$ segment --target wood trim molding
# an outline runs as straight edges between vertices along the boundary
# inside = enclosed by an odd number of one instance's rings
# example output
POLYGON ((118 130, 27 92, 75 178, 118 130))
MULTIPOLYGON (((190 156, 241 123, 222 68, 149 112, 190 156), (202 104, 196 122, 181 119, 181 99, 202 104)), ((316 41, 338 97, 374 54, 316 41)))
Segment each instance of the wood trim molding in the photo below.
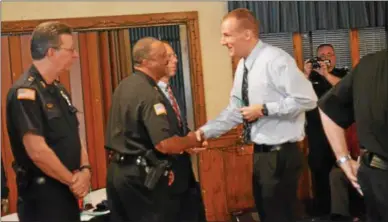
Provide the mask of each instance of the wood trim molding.
POLYGON ((303 71, 304 67, 303 50, 302 40, 302 36, 301 33, 293 33, 293 38, 292 36, 293 41, 294 57, 295 60, 298 67, 303 71))
MULTIPOLYGON (((4 34, 18 34, 28 32, 32 32, 35 27, 39 24, 46 21, 51 21, 53 20, 63 22, 67 24, 72 27, 76 31, 81 31, 101 29, 114 29, 128 27, 137 27, 142 26, 157 25, 177 23, 188 23, 188 21, 198 20, 198 13, 195 11, 191 11, 189 12, 158 13, 151 14, 131 15, 107 16, 101 16, 90 18, 91 17, 79 18, 70 18, 48 19, 30 20, 26 20, 10 21, 2 22, 1 27, 1 32, 4 34)), ((195 34, 199 34, 197 31, 195 34)))
POLYGON ((351 29, 349 36, 350 39, 349 39, 351 51, 351 55, 352 67, 356 66, 358 63, 360 59, 359 41, 359 34, 358 29, 351 29))

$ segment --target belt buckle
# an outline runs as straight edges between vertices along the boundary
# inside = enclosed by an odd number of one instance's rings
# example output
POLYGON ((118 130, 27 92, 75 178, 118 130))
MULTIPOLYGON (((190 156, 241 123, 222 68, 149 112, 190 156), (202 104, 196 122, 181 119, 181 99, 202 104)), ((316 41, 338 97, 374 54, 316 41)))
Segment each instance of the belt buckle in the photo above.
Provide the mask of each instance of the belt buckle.
POLYGON ((282 145, 275 145, 277 146, 273 146, 270 150, 270 152, 276 151, 280 151, 282 147, 280 146, 282 145))

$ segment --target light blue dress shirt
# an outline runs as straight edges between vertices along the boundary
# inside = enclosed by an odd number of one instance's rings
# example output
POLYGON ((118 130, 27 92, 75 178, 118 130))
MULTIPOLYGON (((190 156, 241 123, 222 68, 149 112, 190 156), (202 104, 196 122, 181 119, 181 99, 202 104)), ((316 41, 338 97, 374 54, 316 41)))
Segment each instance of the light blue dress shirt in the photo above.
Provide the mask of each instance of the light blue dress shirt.
POLYGON ((251 136, 252 142, 258 144, 275 145, 287 142, 294 142, 303 140, 305 133, 304 129, 305 119, 305 111, 314 109, 317 105, 317 97, 311 84, 297 66, 294 59, 286 52, 281 49, 265 43, 260 40, 250 54, 246 59, 242 58, 239 63, 236 69, 233 87, 231 91, 229 105, 213 120, 209 121, 199 129, 203 131, 206 138, 213 138, 218 137, 230 130, 237 125, 242 123, 243 119, 240 110, 243 105, 242 102, 241 89, 243 76, 244 62, 248 70, 248 93, 250 105, 259 104, 266 104, 268 111, 268 116, 265 116, 252 123, 251 136))

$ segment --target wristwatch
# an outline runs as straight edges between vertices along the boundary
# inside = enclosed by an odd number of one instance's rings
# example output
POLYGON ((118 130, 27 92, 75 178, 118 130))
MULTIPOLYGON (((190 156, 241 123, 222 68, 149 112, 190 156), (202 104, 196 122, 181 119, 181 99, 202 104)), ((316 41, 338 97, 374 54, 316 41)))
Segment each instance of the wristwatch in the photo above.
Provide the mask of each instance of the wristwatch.
POLYGON ((266 105, 267 104, 263 104, 262 110, 261 110, 263 115, 266 116, 268 116, 268 109, 266 105))
POLYGON ((338 158, 336 162, 338 166, 339 166, 348 161, 352 159, 351 158, 350 155, 345 155, 347 156, 340 157, 339 160, 338 158))
POLYGON ((90 165, 82 165, 79 169, 79 171, 81 171, 85 169, 88 169, 90 173, 92 173, 92 169, 90 165))

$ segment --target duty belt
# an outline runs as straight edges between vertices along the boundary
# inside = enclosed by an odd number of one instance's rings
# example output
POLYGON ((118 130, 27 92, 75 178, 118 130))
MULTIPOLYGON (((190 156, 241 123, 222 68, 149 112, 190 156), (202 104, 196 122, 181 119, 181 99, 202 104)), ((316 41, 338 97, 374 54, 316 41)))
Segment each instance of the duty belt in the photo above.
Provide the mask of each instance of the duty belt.
POLYGON ((362 158, 365 164, 371 167, 383 170, 388 170, 388 160, 374 153, 372 153, 368 151, 367 151, 363 154, 362 158))

